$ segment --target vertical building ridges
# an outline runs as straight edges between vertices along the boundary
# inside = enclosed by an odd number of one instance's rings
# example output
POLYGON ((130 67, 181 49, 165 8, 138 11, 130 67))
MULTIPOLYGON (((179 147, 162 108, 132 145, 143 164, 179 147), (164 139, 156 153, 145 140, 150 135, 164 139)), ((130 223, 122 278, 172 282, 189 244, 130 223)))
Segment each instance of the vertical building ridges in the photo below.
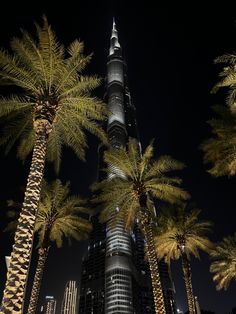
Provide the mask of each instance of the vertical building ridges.
POLYGON ((105 261, 106 239, 106 225, 99 223, 98 216, 91 217, 91 222, 93 226, 90 236, 87 251, 83 259, 82 264, 81 284, 80 291, 79 314, 104 314, 105 292, 105 261))
POLYGON ((77 286, 76 281, 71 280, 67 282, 65 287, 63 299, 61 309, 61 314, 77 314, 77 306, 78 288, 77 286))
MULTIPOLYGON (((124 228, 124 219, 119 219, 114 226, 113 218, 120 209, 116 207, 110 219, 107 223, 106 232, 106 250, 105 273, 105 314, 120 313, 125 313, 130 314, 134 313, 133 305, 132 284, 132 262, 131 258, 132 254, 130 235, 124 228)), ((126 145, 127 140, 127 136, 125 116, 125 67, 118 38, 118 34, 114 19, 110 43, 109 54, 107 64, 107 90, 106 94, 108 107, 111 113, 109 114, 107 129, 109 141, 113 148, 119 148, 126 145)), ((113 174, 119 176, 123 175, 119 169, 111 169, 113 174)))

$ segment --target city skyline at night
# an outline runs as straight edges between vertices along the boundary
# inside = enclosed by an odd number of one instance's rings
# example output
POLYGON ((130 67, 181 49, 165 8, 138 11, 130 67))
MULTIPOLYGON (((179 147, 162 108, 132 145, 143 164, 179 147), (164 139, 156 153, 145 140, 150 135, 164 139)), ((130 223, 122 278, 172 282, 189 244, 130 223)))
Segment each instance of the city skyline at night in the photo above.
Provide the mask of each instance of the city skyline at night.
MULTIPOLYGON (((190 192, 192 199, 202 211, 201 218, 213 221, 214 227, 210 237, 212 241, 219 241, 225 236, 235 233, 235 178, 213 178, 207 171, 210 165, 203 164, 203 154, 199 148, 200 144, 212 134, 206 121, 214 116, 211 106, 218 103, 224 104, 225 100, 224 93, 211 94, 211 89, 217 81, 220 67, 213 62, 218 55, 235 52, 235 16, 231 5, 216 5, 212 11, 197 2, 191 5, 180 4, 175 6, 170 4, 152 6, 118 2, 96 2, 89 4, 76 3, 76 9, 58 4, 56 10, 48 4, 41 3, 31 7, 23 3, 16 5, 12 19, 7 11, 0 23, 0 27, 5 30, 0 35, 0 46, 7 47, 11 37, 19 36, 21 28, 34 32, 34 21, 40 22, 43 13, 47 16, 60 41, 66 45, 78 37, 84 41, 86 53, 94 53, 88 72, 103 77, 103 83, 93 94, 102 99, 105 88, 106 66, 112 20, 115 16, 120 41, 127 64, 127 74, 131 95, 137 111, 137 119, 141 144, 145 148, 153 137, 156 155, 166 154, 185 163, 186 167, 183 172, 183 187, 190 192)), ((72 279, 77 281, 79 286, 81 281, 81 263, 87 249, 87 242, 72 242, 72 246, 66 245, 61 249, 57 249, 53 246, 46 266, 39 304, 42 304, 46 295, 62 298, 66 282, 72 279)), ((197 297, 201 308, 219 314, 227 314, 235 305, 236 285, 233 281, 227 291, 216 291, 209 268, 210 261, 204 252, 199 260, 191 257, 194 293, 197 297)), ((92 136, 88 136, 88 148, 85 163, 78 160, 68 148, 63 151, 62 167, 59 176, 62 181, 71 181, 72 193, 90 197, 89 186, 96 180, 98 161, 98 141, 92 136)), ((15 149, 6 156, 0 147, 0 167, 2 192, 0 198, 1 206, 5 207, 6 200, 14 198, 21 200, 22 194, 20 187, 25 186, 29 165, 29 159, 23 164, 15 158, 15 149)), ((188 310, 180 263, 172 262, 171 268, 176 289, 177 307, 184 312, 188 310)), ((12 238, 7 234, 1 232, 0 238, 1 250, 1 279, 6 277, 5 257, 11 252, 12 238)), ((50 164, 46 167, 46 175, 49 180, 56 177, 50 164)), ((1 211, 0 231, 4 229, 6 222, 4 207, 1 211)), ((3 280, 1 280, 1 294, 3 287, 3 280)))

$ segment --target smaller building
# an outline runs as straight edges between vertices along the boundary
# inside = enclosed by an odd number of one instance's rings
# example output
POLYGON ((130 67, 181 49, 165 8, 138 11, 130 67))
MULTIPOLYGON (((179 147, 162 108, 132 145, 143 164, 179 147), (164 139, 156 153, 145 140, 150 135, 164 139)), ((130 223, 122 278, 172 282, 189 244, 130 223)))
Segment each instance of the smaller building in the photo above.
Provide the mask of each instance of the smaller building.
POLYGON ((46 296, 45 299, 43 306, 41 306, 40 311, 40 313, 47 314, 56 314, 57 301, 56 300, 54 297, 55 296, 46 296))
POLYGON ((78 288, 76 283, 77 282, 72 280, 67 282, 65 287, 63 301, 62 300, 61 314, 77 314, 78 288))

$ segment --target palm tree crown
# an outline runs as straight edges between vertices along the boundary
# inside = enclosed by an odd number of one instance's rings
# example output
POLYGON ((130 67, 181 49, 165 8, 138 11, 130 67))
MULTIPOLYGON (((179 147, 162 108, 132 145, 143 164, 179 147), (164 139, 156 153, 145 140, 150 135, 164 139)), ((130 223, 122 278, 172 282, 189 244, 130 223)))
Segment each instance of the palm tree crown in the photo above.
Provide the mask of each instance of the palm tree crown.
POLYGON ((216 245, 215 249, 211 251, 211 256, 213 261, 210 267, 210 271, 214 274, 213 279, 217 284, 217 289, 219 290, 223 288, 226 290, 232 280, 236 280, 236 232, 233 236, 229 236, 224 238, 221 242, 216 245))
POLYGON ((211 223, 206 221, 199 221, 198 218, 200 210, 194 209, 188 212, 184 208, 184 206, 177 206, 179 207, 166 208, 158 218, 158 223, 157 234, 155 238, 155 242, 157 254, 160 259, 165 258, 166 262, 170 263, 170 259, 178 259, 181 257, 183 250, 188 256, 191 254, 198 258, 199 258, 199 249, 208 252, 212 248, 212 244, 207 237, 206 234, 210 231, 211 223))
POLYGON ((234 114, 227 108, 222 106, 216 106, 212 108, 219 116, 219 118, 210 120, 209 123, 212 129, 213 137, 205 141, 201 146, 204 153, 204 162, 209 162, 213 164, 212 168, 208 171, 214 176, 219 176, 226 175, 231 176, 235 175, 236 171, 236 132, 235 128, 236 122, 234 114))
POLYGON ((98 183, 94 184, 93 190, 101 190, 101 193, 97 196, 96 200, 105 203, 105 207, 101 215, 101 219, 105 220, 109 218, 111 212, 118 206, 121 214, 126 214, 126 227, 132 227, 133 222, 140 207, 148 205, 150 213, 154 214, 154 208, 149 196, 173 203, 179 200, 188 198, 188 193, 179 187, 181 180, 180 178, 168 176, 167 173, 173 171, 183 169, 183 164, 175 160, 168 156, 162 156, 153 162, 153 145, 150 144, 141 156, 139 143, 134 139, 129 139, 127 146, 119 149, 112 148, 104 153, 104 159, 108 165, 108 178, 98 183))
POLYGON ((77 216, 80 212, 88 214, 91 212, 83 206, 85 202, 78 196, 69 196, 69 184, 63 185, 59 179, 49 184, 44 182, 44 185, 36 219, 35 230, 39 235, 39 247, 43 247, 49 245, 50 242, 55 242, 58 248, 62 246, 63 238, 73 238, 77 240, 85 239, 91 230, 91 225, 87 219, 77 216), (44 241, 47 240, 47 243, 44 241))
MULTIPOLYGON (((43 247, 51 244, 49 242, 56 242, 57 247, 61 247, 64 238, 73 238, 76 240, 86 239, 92 227, 90 223, 87 219, 80 217, 82 212, 87 216, 91 214, 91 210, 85 207, 85 201, 79 196, 70 196, 69 182, 64 185, 60 180, 56 180, 51 183, 44 181, 35 224, 35 232, 38 233, 38 247, 43 247), (44 241, 46 235, 47 233, 47 243, 44 241)), ((10 208, 7 212, 7 216, 10 220, 4 231, 14 233, 16 229, 19 216, 19 212, 21 207, 21 204, 10 199, 7 204, 10 208)))
POLYGON ((233 112, 236 112, 236 53, 231 53, 233 54, 226 54, 215 59, 215 63, 222 63, 227 64, 219 74, 220 80, 213 88, 213 92, 217 91, 218 89, 222 87, 226 87, 228 88, 228 92, 227 103, 233 112))
POLYGON ((216 92, 220 87, 228 87, 227 107, 219 106, 214 106, 213 109, 219 116, 219 118, 208 121, 212 129, 213 137, 205 141, 201 146, 201 147, 204 152, 204 161, 212 163, 213 165, 209 172, 214 176, 220 176, 224 175, 233 176, 236 172, 236 155, 235 151, 236 137, 235 127, 236 101, 236 54, 226 54, 215 59, 215 63, 222 63, 227 64, 219 74, 220 80, 214 87, 212 91, 216 92))
POLYGON ((137 219, 147 245, 147 254, 151 275, 155 309, 156 313, 166 314, 162 288, 153 239, 152 218, 155 214, 155 210, 151 198, 152 196, 161 200, 168 201, 172 203, 188 197, 187 193, 178 186, 182 182, 179 178, 168 176, 167 173, 174 170, 178 170, 183 168, 183 164, 174 160, 168 156, 162 156, 153 162, 153 144, 148 145, 142 156, 139 143, 134 139, 130 139, 126 147, 116 148, 112 148, 104 153, 104 159, 108 166, 108 178, 94 185, 93 189, 101 192, 94 200, 103 203, 103 211, 101 215, 101 220, 110 220, 109 223, 116 223, 116 219, 125 223, 126 229, 131 229, 137 219), (118 208, 118 214, 113 210, 118 208))
POLYGON ((196 257, 199 257, 198 249, 206 251, 210 250, 211 244, 206 236, 206 232, 210 231, 210 223, 198 221, 199 210, 194 209, 187 213, 184 209, 185 206, 178 206, 171 210, 166 209, 164 213, 158 217, 159 227, 157 230, 157 235, 155 238, 155 243, 157 255, 160 259, 164 258, 168 264, 171 259, 179 259, 181 256, 182 262, 182 266, 188 302, 189 313, 194 314, 196 313, 196 308, 193 290, 191 269, 189 259, 189 255, 192 254, 196 257))
POLYGON ((38 41, 34 40, 26 31, 22 31, 22 38, 14 38, 11 42, 12 53, 1 49, 0 54, 0 77, 3 84, 11 84, 19 87, 20 94, 0 98, 0 117, 4 117, 7 122, 0 143, 6 145, 6 152, 18 141, 18 157, 24 160, 33 148, 37 129, 42 121, 47 124, 46 128, 49 135, 47 151, 47 157, 49 161, 54 161, 57 169, 59 168, 62 144, 71 147, 80 158, 84 159, 84 151, 87 146, 84 130, 87 130, 105 141, 106 137, 101 127, 97 122, 106 119, 106 108, 101 101, 91 96, 90 92, 99 85, 100 79, 95 76, 83 76, 82 72, 91 59, 91 55, 84 56, 84 44, 76 40, 70 44, 67 50, 67 55, 63 45, 59 43, 45 16, 43 26, 36 25, 38 41))
MULTIPOLYGON (((79 240, 86 239, 91 229, 91 225, 89 221, 81 216, 81 213, 87 216, 91 214, 90 210, 84 207, 85 201, 78 196, 69 196, 69 183, 63 185, 60 180, 57 180, 49 184, 44 181, 35 224, 35 231, 38 235, 38 261, 35 273, 29 306, 27 313, 34 313, 36 312, 39 293, 45 265, 50 247, 52 242, 55 242, 57 247, 61 247, 65 238, 79 240)), ((8 204, 12 209, 7 212, 7 216, 11 219, 4 231, 15 231, 18 223, 20 204, 11 200, 8 204)))

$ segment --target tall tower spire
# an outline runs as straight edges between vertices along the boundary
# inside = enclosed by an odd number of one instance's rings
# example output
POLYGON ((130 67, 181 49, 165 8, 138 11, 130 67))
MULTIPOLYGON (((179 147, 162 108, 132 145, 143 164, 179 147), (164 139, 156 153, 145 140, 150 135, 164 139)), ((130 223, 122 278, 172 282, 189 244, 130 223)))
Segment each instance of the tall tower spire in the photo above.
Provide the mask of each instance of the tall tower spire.
POLYGON ((112 32, 110 40, 110 44, 109 55, 110 55, 114 54, 115 50, 120 50, 120 46, 118 38, 118 32, 116 28, 115 18, 113 16, 113 25, 112 32))
POLYGON ((107 65, 107 100, 108 106, 111 112, 108 121, 108 129, 114 128, 115 125, 119 127, 119 128, 123 128, 123 140, 120 144, 124 145, 126 140, 125 137, 126 135, 125 126, 124 97, 124 61, 122 55, 121 47, 118 38, 118 34, 114 18, 113 19, 113 23, 110 41, 110 46, 107 65))
MULTIPOLYGON (((106 249, 105 272, 105 314, 111 314, 115 313, 130 314, 134 313, 133 305, 132 284, 132 270, 131 266, 132 252, 130 236, 124 227, 124 222, 122 218, 114 225, 112 217, 106 224, 106 249)), ((112 32, 110 42, 110 47, 107 65, 107 90, 106 94, 108 107, 110 110, 110 114, 108 119, 107 130, 109 142, 113 148, 125 147, 127 140, 127 134, 125 122, 125 80, 124 61, 122 55, 121 48, 118 39, 118 34, 114 18, 113 20, 112 32)), ((116 211, 120 208, 115 208, 111 216, 116 216, 116 211)))

